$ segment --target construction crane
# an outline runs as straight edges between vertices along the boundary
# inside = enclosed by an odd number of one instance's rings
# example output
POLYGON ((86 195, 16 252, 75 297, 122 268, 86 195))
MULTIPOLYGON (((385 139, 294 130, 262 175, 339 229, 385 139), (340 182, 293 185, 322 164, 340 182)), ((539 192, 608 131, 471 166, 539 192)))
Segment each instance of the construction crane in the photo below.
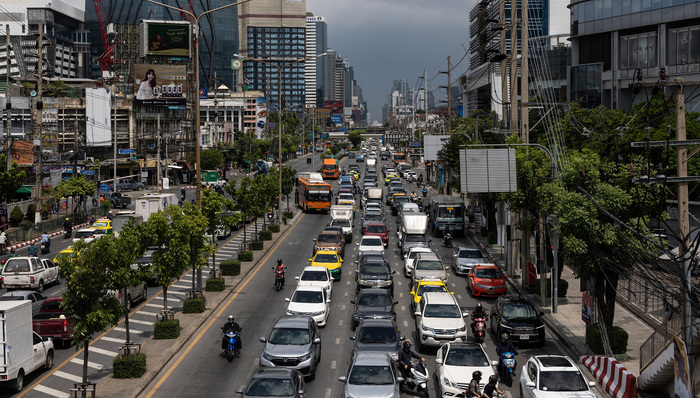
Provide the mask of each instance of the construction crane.
POLYGON ((109 71, 115 60, 113 59, 114 51, 113 45, 110 41, 101 6, 101 0, 94 0, 94 4, 102 42, 104 50, 103 54, 99 56, 99 61, 101 69, 101 75, 104 80, 105 77, 105 72, 109 71))

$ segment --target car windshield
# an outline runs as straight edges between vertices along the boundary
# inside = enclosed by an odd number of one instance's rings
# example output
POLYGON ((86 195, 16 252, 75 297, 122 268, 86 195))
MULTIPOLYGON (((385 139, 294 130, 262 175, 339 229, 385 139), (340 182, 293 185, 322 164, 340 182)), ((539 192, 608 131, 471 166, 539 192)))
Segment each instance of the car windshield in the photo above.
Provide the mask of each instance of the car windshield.
POLYGON ((345 227, 349 227, 350 225, 350 224, 349 220, 345 220, 337 219, 331 222, 331 225, 336 226, 345 227))
POLYGON ((516 318, 529 318, 536 317, 536 312, 533 306, 529 304, 523 303, 509 303, 503 306, 503 317, 507 319, 516 318))
POLYGON ((18 259, 12 258, 6 261, 4 268, 4 272, 30 272, 30 264, 28 259, 18 259))
POLYGON ((446 218, 459 218, 463 217, 463 211, 461 206, 438 206, 437 217, 446 218))
POLYGON ((368 385, 387 385, 394 384, 393 372, 388 365, 382 366, 381 365, 367 366, 357 365, 352 368, 348 381, 349 384, 368 385))
POLYGON ((491 366, 485 354, 481 349, 473 348, 452 347, 447 354, 444 365, 476 367, 481 366, 491 366))
POLYGON ((409 198, 407 196, 403 195, 398 195, 393 198, 393 201, 398 204, 399 203, 404 203, 409 202, 409 198))
POLYGON ((442 285, 420 285, 416 293, 419 297, 428 292, 447 292, 446 286, 442 285))
POLYGON ((390 272, 388 264, 384 263, 378 263, 374 262, 372 263, 365 263, 362 268, 362 274, 378 275, 382 275, 389 274, 390 272))
POLYGON ((331 194, 331 190, 309 190, 307 196, 308 194, 308 200, 311 201, 330 201, 331 194))
POLYGON ((539 378, 539 390, 548 391, 583 391, 588 390, 588 386, 579 371, 541 371, 539 378))
POLYGON ((502 275, 498 269, 491 268, 487 268, 485 269, 476 269, 475 272, 477 278, 490 279, 501 279, 502 275))
POLYGON ((296 291, 293 296, 291 300, 292 302, 303 303, 323 303, 323 297, 321 291, 296 291))
POLYGON ((362 327, 358 333, 359 335, 357 340, 361 343, 373 344, 392 343, 397 343, 397 337, 394 328, 390 327, 362 327))
POLYGON ((317 243, 337 243, 340 241, 340 237, 338 235, 332 234, 320 234, 317 238, 317 243))
POLYGON ((95 228, 102 227, 108 227, 109 225, 109 223, 107 222, 96 222, 92 224, 92 227, 97 227, 95 228))
POLYGON ((367 228, 366 232, 371 233, 385 233, 386 231, 386 227, 383 225, 369 225, 367 228))
POLYGON ((354 196, 352 194, 346 193, 341 193, 338 198, 340 200, 348 200, 352 201, 354 200, 354 196))
POLYGON ((307 329, 293 328, 274 328, 270 334, 269 343, 273 344, 292 345, 304 345, 310 343, 310 334, 307 329))
POLYGON ((415 251, 411 250, 410 252, 409 250, 408 257, 410 259, 414 259, 417 255, 419 252, 420 251, 415 251))
POLYGON ((426 306, 424 314, 425 317, 442 318, 460 318, 461 316, 460 310, 458 306, 454 304, 430 304, 426 306))
POLYGON ((483 257, 479 251, 475 250, 461 250, 459 253, 458 257, 461 258, 481 258, 483 257))
POLYGON ((285 397, 294 396, 293 386, 290 379, 270 379, 256 378, 251 381, 246 391, 246 396, 265 396, 263 397, 274 396, 285 397))
POLYGON ((327 276, 325 272, 313 271, 307 271, 301 274, 300 280, 305 281, 326 281, 328 280, 327 276))
MULTIPOLYGON (((75 253, 71 252, 60 252, 56 257, 56 261, 60 261, 64 259, 67 259, 76 257, 75 253)), ((7 265, 6 264, 5 269, 7 269, 7 265)))
POLYGON ((427 237, 423 235, 417 234, 409 234, 405 236, 405 242, 418 243, 422 243, 427 242, 427 237))
POLYGON ((317 254, 315 258, 315 262, 326 263, 336 263, 338 262, 337 257, 335 254, 317 254))
POLYGON ((380 238, 371 239, 367 238, 366 238, 362 240, 361 245, 362 246, 383 246, 382 242, 380 238))
POLYGON ((77 231, 75 235, 75 238, 79 238, 81 239, 90 237, 94 235, 94 231, 77 231))
POLYGON ((363 306, 381 306, 383 307, 391 305, 391 298, 384 294, 363 294, 358 298, 357 304, 363 306))
POLYGON ((415 266, 416 271, 417 270, 443 270, 442 263, 438 260, 419 260, 415 266))
POLYGON ((18 301, 25 300, 25 297, 20 295, 2 295, 4 296, 0 296, 0 301, 18 301))

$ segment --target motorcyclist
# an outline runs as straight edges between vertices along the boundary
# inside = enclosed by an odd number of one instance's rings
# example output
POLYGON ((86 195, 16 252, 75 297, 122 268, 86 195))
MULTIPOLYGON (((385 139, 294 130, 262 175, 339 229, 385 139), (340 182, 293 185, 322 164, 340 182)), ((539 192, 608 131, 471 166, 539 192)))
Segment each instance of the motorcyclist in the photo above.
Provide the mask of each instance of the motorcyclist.
POLYGON ((472 373, 472 379, 469 384, 465 393, 465 398, 482 398, 482 394, 479 383, 482 377, 482 372, 477 370, 472 373))
POLYGON ((50 240, 50 236, 44 231, 41 236, 40 241, 42 243, 46 243, 48 249, 50 250, 51 243, 50 240))
POLYGON ((423 187, 422 191, 423 197, 426 197, 427 193, 427 189, 426 185, 423 185, 423 187))
POLYGON ((496 386, 499 379, 498 375, 493 374, 489 377, 489 381, 484 388, 483 392, 482 397, 489 398, 495 398, 497 393, 505 396, 505 391, 498 390, 496 386))
POLYGON ((284 286, 285 282, 285 276, 286 268, 283 263, 283 261, 281 258, 277 260, 277 265, 274 269, 275 276, 276 278, 278 274, 282 276, 282 286, 284 286))
POLYGON ((91 226, 97 221, 96 217, 94 215, 92 216, 91 217, 89 221, 91 226))
POLYGON ((510 339, 508 333, 502 333, 496 347, 497 356, 499 357, 498 364, 498 370, 501 375, 505 369, 503 367, 503 361, 500 354, 507 352, 511 352, 515 355, 519 354, 518 353, 516 348, 510 339))
POLYGON ((421 173, 418 177, 417 181, 417 185, 418 185, 422 184, 423 180, 423 176, 421 173))
POLYGON ((410 377, 411 359, 414 358, 419 359, 423 362, 425 362, 425 358, 421 357, 415 353, 411 349, 411 343, 408 341, 404 341, 402 348, 398 355, 398 360, 399 368, 405 378, 410 377))
POLYGON ((475 331, 476 323, 475 319, 480 319, 478 318, 485 319, 486 317, 486 313, 481 303, 478 303, 471 315, 472 320, 471 327, 474 336, 476 333, 475 331))
POLYGON ((444 230, 443 231, 443 244, 446 244, 447 240, 447 237, 452 235, 451 228, 450 230, 449 226, 445 226, 444 230))
POLYGON ((69 218, 65 218, 63 225, 64 230, 70 234, 71 232, 72 234, 72 225, 69 218))
POLYGON ((7 244, 8 243, 8 239, 4 231, 0 233, 0 250, 3 254, 6 250, 7 244))
POLYGON ((411 194, 411 202, 417 202, 417 196, 414 190, 411 194))
POLYGON ((30 244, 28 247, 28 255, 31 256, 37 256, 38 250, 36 246, 33 245, 35 244, 30 244))
POLYGON ((240 351, 242 347, 241 335, 242 329, 239 324, 234 321, 234 317, 230 314, 227 321, 222 328, 222 336, 223 334, 222 343, 222 349, 226 350, 228 344, 229 338, 225 334, 230 331, 238 333, 237 343, 236 341, 237 356, 240 356, 240 351))
POLYGON ((186 189, 183 187, 180 192, 181 192, 181 195, 183 199, 186 197, 186 189))

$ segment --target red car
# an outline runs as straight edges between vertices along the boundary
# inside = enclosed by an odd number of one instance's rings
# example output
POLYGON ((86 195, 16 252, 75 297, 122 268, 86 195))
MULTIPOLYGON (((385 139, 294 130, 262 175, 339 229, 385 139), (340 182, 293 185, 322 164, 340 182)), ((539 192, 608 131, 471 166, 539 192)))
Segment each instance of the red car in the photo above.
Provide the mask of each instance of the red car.
POLYGON ((366 226, 364 233, 365 236, 379 236, 384 244, 384 247, 388 247, 389 237, 389 230, 384 223, 371 223, 366 226))
POLYGON ((507 293, 507 287, 505 279, 506 278, 495 264, 479 264, 472 267, 467 276, 467 288, 470 292, 472 296, 499 296, 507 293))

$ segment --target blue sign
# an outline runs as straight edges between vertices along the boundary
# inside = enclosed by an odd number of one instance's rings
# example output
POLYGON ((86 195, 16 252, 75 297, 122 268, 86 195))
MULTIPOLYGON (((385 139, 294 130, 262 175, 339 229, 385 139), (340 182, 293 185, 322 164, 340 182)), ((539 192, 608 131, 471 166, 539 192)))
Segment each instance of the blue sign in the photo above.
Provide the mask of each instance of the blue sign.
POLYGON ((110 185, 106 184, 100 184, 100 191, 103 192, 109 192, 111 190, 110 185))
POLYGON ((134 149, 119 149, 118 152, 120 154, 134 154, 134 149))
POLYGON ((206 87, 200 87, 199 90, 199 98, 202 99, 208 99, 208 88, 206 87))
POLYGON ((420 143, 418 142, 411 142, 409 145, 412 147, 420 147, 420 143))
POLYGON ((346 128, 339 128, 339 132, 346 132, 349 130, 346 128))
POLYGON ((83 170, 83 175, 95 175, 95 171, 93 170, 83 170))
POLYGON ((343 116, 338 114, 333 114, 329 117, 331 117, 331 121, 337 124, 341 124, 342 122, 343 116))
POLYGON ((155 149, 155 144, 147 144, 147 148, 150 149, 155 149))

